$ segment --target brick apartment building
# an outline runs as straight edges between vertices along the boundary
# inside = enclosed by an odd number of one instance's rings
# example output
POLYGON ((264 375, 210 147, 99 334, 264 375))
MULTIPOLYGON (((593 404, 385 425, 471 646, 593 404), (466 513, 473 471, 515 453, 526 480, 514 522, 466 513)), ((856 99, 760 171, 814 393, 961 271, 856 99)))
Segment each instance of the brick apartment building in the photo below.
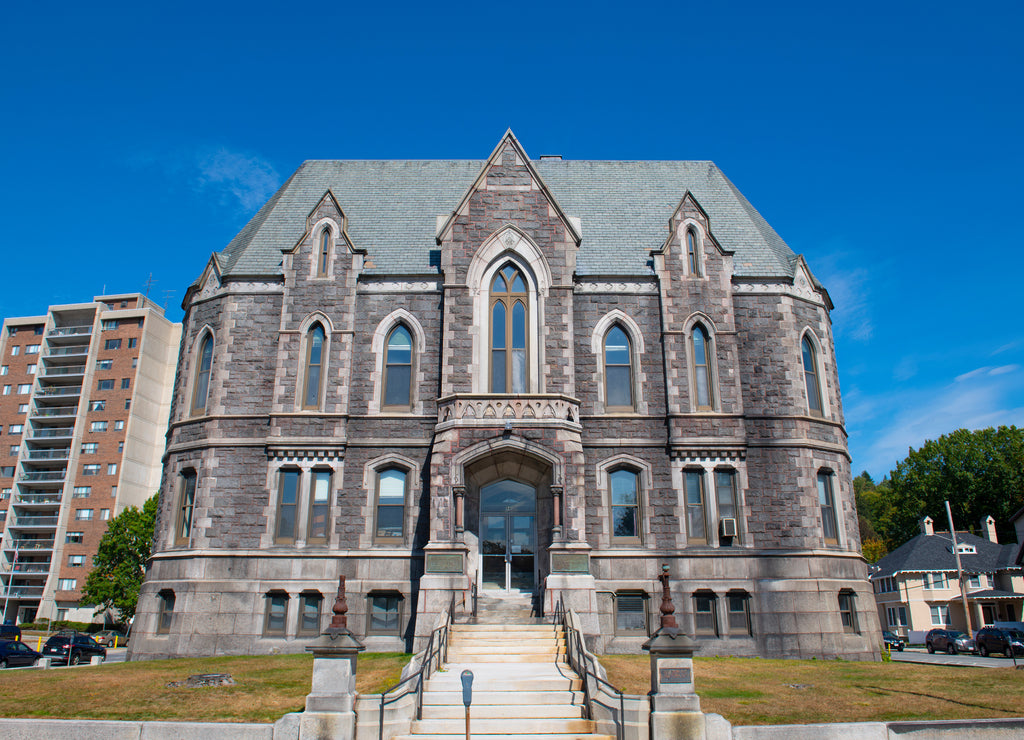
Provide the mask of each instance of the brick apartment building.
POLYGON ((680 625, 701 642, 701 654, 873 658, 879 650, 878 620, 860 546, 827 294, 812 272, 711 162, 634 162, 531 160, 509 131, 486 161, 311 161, 303 164, 227 247, 213 256, 186 296, 182 354, 175 385, 154 555, 140 598, 131 649, 133 657, 298 651, 326 625, 339 574, 347 576, 349 624, 372 650, 420 647, 453 596, 460 616, 471 609, 475 594, 530 603, 546 614, 560 601, 577 611, 593 649, 636 652, 657 622, 661 566, 668 567, 680 625))
POLYGON ((38 617, 92 621, 94 608, 79 606, 80 595, 98 545, 109 520, 129 505, 139 506, 159 489, 161 464, 181 327, 165 319, 163 310, 139 294, 98 296, 88 303, 53 306, 42 316, 5 319, 0 338, 0 457, 0 606, 5 620, 31 621, 38 617))

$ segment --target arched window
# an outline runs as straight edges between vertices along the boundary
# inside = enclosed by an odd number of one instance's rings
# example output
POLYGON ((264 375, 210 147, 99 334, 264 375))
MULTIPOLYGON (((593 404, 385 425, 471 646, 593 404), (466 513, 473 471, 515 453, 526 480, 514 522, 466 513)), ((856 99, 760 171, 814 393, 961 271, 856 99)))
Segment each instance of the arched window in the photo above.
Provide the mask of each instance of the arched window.
POLYGON ((317 265, 317 277, 324 277, 328 275, 328 270, 330 258, 331 234, 330 229, 325 227, 321 233, 320 246, 317 265))
POLYGON ((520 270, 512 264, 507 264, 494 276, 491 287, 490 311, 491 323, 491 373, 490 392, 495 393, 526 393, 528 385, 527 356, 528 297, 527 281, 520 270))
POLYGON ((693 361, 693 383, 697 410, 710 410, 713 406, 713 398, 710 343, 708 335, 703 326, 698 324, 693 327, 691 335, 691 345, 693 361))
POLYGON ((305 371, 305 380, 302 398, 302 409, 316 409, 320 406, 325 335, 323 327, 317 322, 307 334, 307 341, 305 371))
POLYGON ((606 404, 607 408, 626 408, 630 409, 634 407, 631 359, 632 353, 628 336, 620 326, 615 325, 606 334, 604 346, 606 404))
POLYGON ((197 477, 195 470, 189 470, 182 471, 179 482, 179 500, 175 541, 175 545, 188 544, 192 529, 197 477))
POLYGON ((377 477, 375 542, 401 542, 404 536, 404 529, 407 473, 403 470, 398 468, 388 468, 379 472, 377 477))
POLYGON ((213 337, 208 331, 201 342, 197 358, 198 362, 196 371, 191 411, 193 415, 205 413, 207 404, 212 363, 213 337))
POLYGON ((822 402, 817 367, 817 359, 814 347, 809 338, 805 335, 802 341, 802 354, 806 392, 809 411, 814 415, 822 415, 822 402))
POLYGON ((384 401, 383 406, 409 408, 411 400, 412 346, 412 339, 409 330, 403 325, 399 324, 390 333, 387 340, 386 349, 384 387, 384 401))
POLYGON ((637 542, 640 538, 640 506, 639 477, 637 473, 627 469, 619 469, 610 473, 609 478, 611 490, 612 536, 613 541, 632 540, 637 542))
POLYGON ((687 257, 689 270, 689 274, 696 276, 700 276, 700 260, 698 251, 696 234, 692 228, 687 230, 686 234, 687 252, 687 257))

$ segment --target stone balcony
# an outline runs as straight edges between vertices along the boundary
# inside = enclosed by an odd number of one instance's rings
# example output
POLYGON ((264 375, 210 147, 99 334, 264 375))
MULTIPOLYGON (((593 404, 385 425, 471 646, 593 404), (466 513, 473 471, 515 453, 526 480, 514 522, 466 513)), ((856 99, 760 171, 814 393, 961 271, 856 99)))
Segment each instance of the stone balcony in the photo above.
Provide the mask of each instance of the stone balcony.
POLYGON ((537 426, 564 425, 579 426, 580 401, 574 398, 558 394, 453 394, 438 399, 438 429, 454 426, 495 426, 513 422, 518 426, 537 426))

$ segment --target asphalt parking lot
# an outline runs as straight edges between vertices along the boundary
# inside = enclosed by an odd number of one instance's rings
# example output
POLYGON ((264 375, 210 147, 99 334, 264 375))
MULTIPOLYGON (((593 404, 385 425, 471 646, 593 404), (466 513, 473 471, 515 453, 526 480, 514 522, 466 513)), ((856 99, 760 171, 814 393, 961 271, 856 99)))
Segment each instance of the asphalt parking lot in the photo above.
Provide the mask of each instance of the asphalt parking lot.
MULTIPOLYGON (((925 664, 970 667, 1005 668, 1014 668, 1014 662, 1010 658, 999 655, 995 657, 984 657, 974 654, 966 654, 962 653, 954 655, 943 653, 929 654, 924 647, 907 647, 903 652, 893 651, 891 655, 893 661, 925 664)), ((1024 659, 1018 657, 1017 664, 1024 671, 1024 659)))

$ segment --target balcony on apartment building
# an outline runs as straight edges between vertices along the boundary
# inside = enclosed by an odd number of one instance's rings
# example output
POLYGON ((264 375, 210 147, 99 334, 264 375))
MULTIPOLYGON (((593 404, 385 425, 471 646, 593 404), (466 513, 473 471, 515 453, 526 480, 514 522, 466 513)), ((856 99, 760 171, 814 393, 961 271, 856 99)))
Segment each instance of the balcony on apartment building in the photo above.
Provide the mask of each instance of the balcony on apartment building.
POLYGON ((74 434, 74 426, 36 428, 35 424, 31 426, 26 436, 29 441, 36 440, 61 441, 72 438, 74 434))
POLYGON ((89 343, 55 347, 49 347, 43 356, 44 360, 51 363, 80 361, 87 357, 89 350, 89 343))
POLYGON ((55 340, 72 339, 79 339, 90 336, 93 331, 93 324, 86 324, 70 326, 57 326, 52 328, 47 334, 47 339, 52 342, 55 340))
POLYGON ((39 378, 44 381, 74 380, 80 383, 86 371, 86 365, 55 365, 46 359, 39 371, 39 378))
POLYGON ((19 552, 35 553, 43 551, 53 551, 55 540, 50 539, 22 538, 13 537, 4 540, 3 547, 4 550, 19 552))

